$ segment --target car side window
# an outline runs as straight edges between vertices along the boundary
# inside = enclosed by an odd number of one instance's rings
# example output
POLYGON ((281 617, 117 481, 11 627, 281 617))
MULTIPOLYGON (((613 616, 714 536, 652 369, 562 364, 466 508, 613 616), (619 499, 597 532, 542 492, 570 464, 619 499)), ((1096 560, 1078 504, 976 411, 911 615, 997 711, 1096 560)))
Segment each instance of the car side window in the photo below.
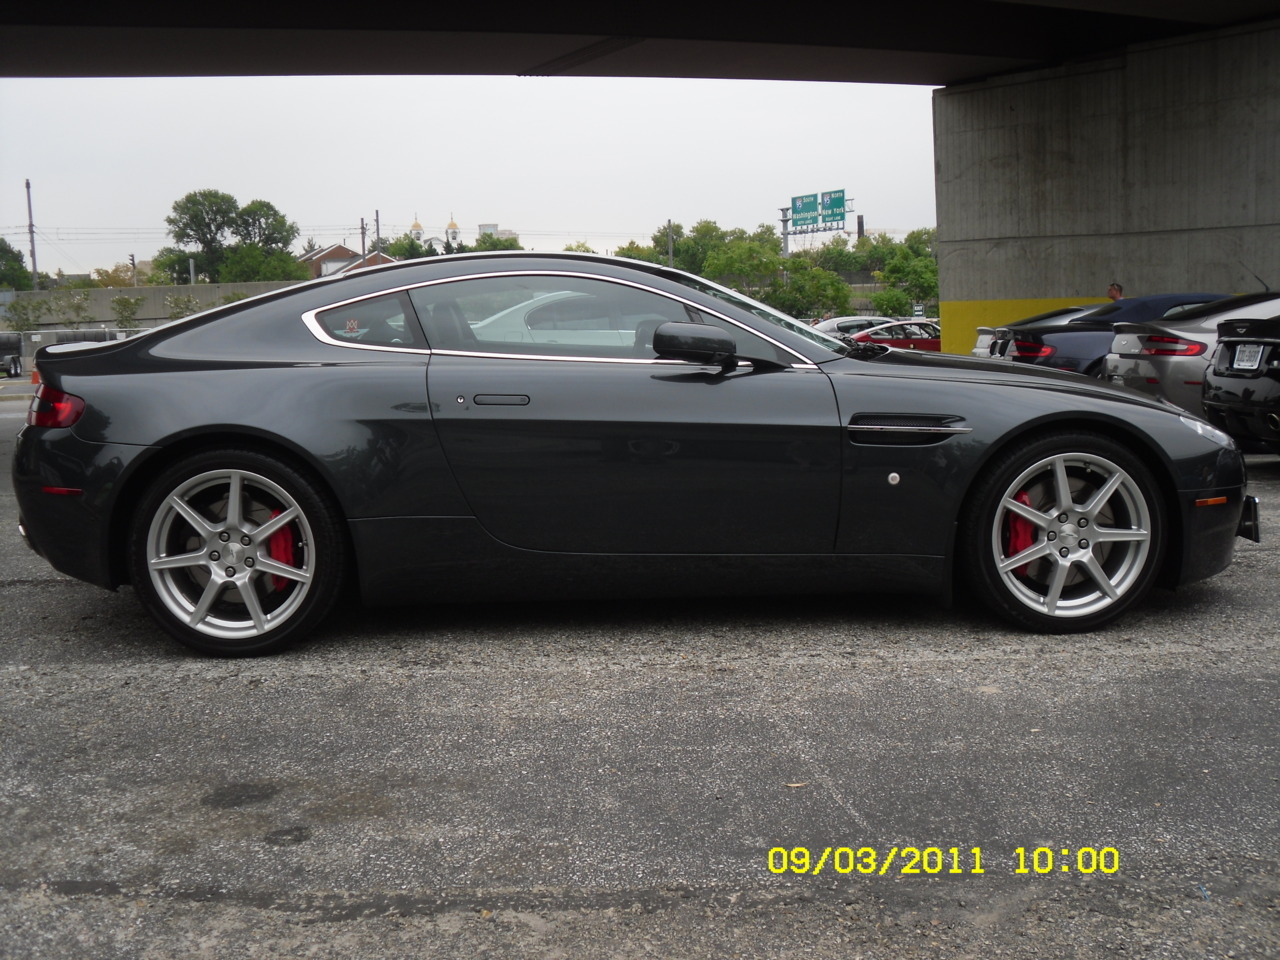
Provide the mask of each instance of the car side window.
POLYGON ((582 277, 535 275, 505 275, 449 281, 409 291, 433 349, 547 356, 629 358, 645 355, 644 348, 657 325, 669 320, 690 321, 689 313, 681 302, 658 293, 626 285, 582 277))
POLYGON ((764 360, 786 366, 796 362, 796 357, 749 331, 721 318, 690 307, 690 318, 696 322, 707 323, 722 328, 734 337, 738 357, 746 359, 764 360))
POLYGON ((396 293, 345 304, 317 313, 316 319, 326 331, 336 339, 343 342, 382 346, 422 346, 422 336, 409 298, 404 293, 396 293))
POLYGON ((732 333, 741 356, 788 365, 796 358, 750 331, 657 291, 588 277, 545 275, 496 275, 455 280, 412 289, 408 292, 432 349, 535 356, 619 359, 656 359, 652 338, 655 330, 665 322, 708 323, 732 333))

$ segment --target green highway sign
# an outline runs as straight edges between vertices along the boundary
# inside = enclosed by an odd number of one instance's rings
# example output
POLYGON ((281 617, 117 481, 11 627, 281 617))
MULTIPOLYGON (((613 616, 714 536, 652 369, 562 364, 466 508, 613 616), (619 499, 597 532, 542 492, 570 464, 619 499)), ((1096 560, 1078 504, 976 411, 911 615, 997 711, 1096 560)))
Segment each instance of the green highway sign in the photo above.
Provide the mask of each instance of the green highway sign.
POLYGON ((792 219, 791 223, 793 227, 817 225, 819 221, 818 195, 816 193, 792 197, 791 202, 792 219))
POLYGON ((846 216, 846 199, 844 189, 791 197, 789 233, 811 233, 842 229, 846 216))
POLYGON ((843 190, 825 192, 820 195, 820 206, 821 222, 825 224, 832 223, 843 223, 845 219, 845 194, 843 190))

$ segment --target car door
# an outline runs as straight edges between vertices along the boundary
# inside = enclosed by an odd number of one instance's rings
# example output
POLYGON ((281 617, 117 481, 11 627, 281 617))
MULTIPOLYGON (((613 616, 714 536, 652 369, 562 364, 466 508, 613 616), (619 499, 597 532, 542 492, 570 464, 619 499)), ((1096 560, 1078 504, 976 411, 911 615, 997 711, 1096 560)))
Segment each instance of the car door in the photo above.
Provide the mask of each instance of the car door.
POLYGON ((833 549, 838 520, 842 431, 829 378, 805 362, 743 364, 733 371, 656 358, 651 345, 654 329, 665 321, 716 322, 734 329, 741 352, 778 359, 780 347, 723 318, 703 313, 681 300, 632 283, 560 274, 500 275, 462 278, 409 291, 432 348, 427 381, 431 410, 446 457, 474 514, 492 536, 512 546, 535 550, 586 553, 827 553, 833 549), (556 329, 557 342, 484 339, 485 319, 521 298, 542 298, 535 317, 542 330, 556 329), (610 334, 580 323, 582 297, 607 308, 595 311, 610 334), (553 316, 556 302, 570 308, 562 323, 553 316), (551 298, 564 290, 580 296, 551 298))

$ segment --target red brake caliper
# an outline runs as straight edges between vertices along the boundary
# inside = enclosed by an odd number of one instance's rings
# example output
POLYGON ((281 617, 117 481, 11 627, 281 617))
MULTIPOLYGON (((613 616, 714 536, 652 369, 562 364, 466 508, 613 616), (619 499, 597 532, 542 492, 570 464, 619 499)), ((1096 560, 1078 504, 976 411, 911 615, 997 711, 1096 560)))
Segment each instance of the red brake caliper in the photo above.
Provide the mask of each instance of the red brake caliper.
MULTIPOLYGON (((1015 556, 1033 545, 1036 541, 1036 529, 1034 523, 1019 515, 1010 512, 1008 516, 1008 551, 1007 556, 1015 556)), ((1025 491, 1020 491, 1014 496, 1015 501, 1026 506, 1031 506, 1030 498, 1025 491)), ((1014 571, 1019 575, 1025 575, 1027 564, 1023 564, 1014 571)))
MULTIPOLYGON (((274 560, 291 567, 295 565, 294 539, 287 524, 269 536, 268 541, 268 555, 274 560)), ((277 591, 284 590, 288 583, 288 579, 277 575, 272 575, 272 586, 277 591)), ((275 510, 271 515, 273 519, 283 511, 275 510)))

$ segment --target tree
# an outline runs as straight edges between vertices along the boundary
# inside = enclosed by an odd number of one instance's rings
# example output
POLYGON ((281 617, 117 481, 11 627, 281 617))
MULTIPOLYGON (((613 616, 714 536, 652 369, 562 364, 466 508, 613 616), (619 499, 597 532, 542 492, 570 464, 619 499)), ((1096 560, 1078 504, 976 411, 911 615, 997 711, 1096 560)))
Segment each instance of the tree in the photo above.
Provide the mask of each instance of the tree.
POLYGON ((10 329, 16 332, 24 332, 36 330, 39 326, 41 319, 50 311, 47 298, 19 298, 9 303, 6 308, 6 317, 10 329))
POLYGON ((919 228, 908 233, 902 244, 917 257, 935 257, 936 237, 936 228, 919 228))
POLYGON ((731 242, 709 252, 704 261, 703 276, 755 297, 772 282, 788 263, 777 253, 761 242, 740 239, 731 242))
MULTIPOLYGON (((722 246, 731 239, 746 239, 745 230, 724 231, 714 221, 704 220, 697 222, 687 235, 682 235, 674 241, 674 267, 690 273, 702 275, 707 256, 715 249, 722 246)), ((655 248, 660 240, 665 241, 666 228, 662 227, 653 237, 655 248)))
POLYGON ((652 246, 643 246, 633 241, 628 241, 628 243, 614 250, 616 256, 638 260, 646 262, 662 264, 666 263, 665 253, 661 254, 652 246))
POLYGON ((52 288, 64 290, 77 290, 94 289, 100 286, 95 280, 88 276, 76 275, 68 277, 62 269, 58 269, 56 276, 56 282, 51 285, 52 288))
MULTIPOLYGON (((938 266, 933 250, 937 231, 930 228, 911 231, 886 259, 883 267, 873 273, 876 280, 893 290, 900 291, 909 302, 935 303, 938 298, 938 266)), ((911 312, 909 304, 906 310, 896 311, 894 315, 905 315, 911 312)))
POLYGON ((407 232, 399 237, 386 243, 384 252, 399 260, 412 260, 437 255, 432 244, 424 245, 410 233, 407 232))
POLYGON ((786 260, 786 271, 773 279, 768 288, 760 293, 758 299, 793 317, 815 317, 829 311, 836 315, 849 313, 850 287, 835 274, 803 259, 786 260))
POLYGON ((173 247, 164 247, 152 257, 152 274, 147 278, 148 283, 159 285, 180 285, 188 283, 190 278, 188 260, 196 257, 194 252, 186 251, 173 247))
POLYGON ((858 254, 850 247, 847 237, 838 233, 820 248, 797 251, 793 256, 809 260, 815 265, 831 272, 846 276, 856 273, 860 270, 858 254))
POLYGON ((31 271, 26 268, 23 254, 4 239, 0 237, 0 288, 18 290, 31 290, 33 286, 31 271))
POLYGON ((854 246, 854 269, 873 273, 878 270, 882 270, 886 264, 897 252, 899 245, 889 234, 881 233, 873 237, 867 236, 859 237, 854 246))
POLYGON ((564 252, 575 252, 593 254, 597 252, 584 241, 578 241, 568 244, 564 247, 564 252))
POLYGON ((499 237, 495 234, 483 233, 478 237, 476 242, 471 249, 477 251, 524 250, 517 237, 499 237))
POLYGON ((49 300, 49 311, 55 318, 56 322, 66 325, 72 329, 78 329, 80 324, 87 321, 89 317, 88 294, 82 290, 63 290, 55 293, 49 300))
POLYGON ((676 268, 699 275, 710 276, 704 271, 708 256, 729 244, 739 242, 755 243, 760 250, 780 256, 782 248, 781 238, 771 224, 760 224, 752 234, 740 228, 722 229, 714 221, 700 220, 688 231, 679 223, 662 224, 651 236, 651 243, 648 247, 632 241, 614 250, 615 255, 660 264, 668 264, 668 249, 672 251, 673 264, 676 268))
POLYGON ((133 286, 133 268, 129 263, 116 263, 110 270, 96 267, 93 271, 94 280, 98 286, 107 288, 126 287, 133 286))
POLYGON ((122 295, 111 298, 110 307, 117 326, 124 329, 128 329, 138 326, 137 314, 146 298, 141 296, 135 297, 122 295))
POLYGON ((618 256, 665 264, 669 240, 675 267, 729 286, 794 316, 815 316, 828 310, 843 313, 848 311, 850 288, 834 272, 817 267, 810 258, 798 257, 787 259, 782 256, 782 239, 772 224, 760 224, 751 234, 742 228, 722 229, 713 221, 701 220, 688 232, 678 223, 664 224, 651 236, 652 246, 644 246, 632 241, 615 251, 618 256))
POLYGON ((253 200, 241 208, 236 215, 231 226, 231 231, 240 244, 256 245, 266 250, 288 250, 299 235, 299 229, 296 224, 291 222, 271 203, 261 200, 253 200))
POLYGON ((880 316, 909 316, 912 311, 912 303, 906 293, 898 289, 891 288, 873 293, 870 298, 874 309, 880 316))
POLYGON ((189 193, 173 203, 171 215, 166 217, 170 235, 177 244, 195 246, 197 251, 185 255, 195 257, 198 274, 210 280, 216 277, 240 209, 235 197, 215 190, 200 190, 189 193))
POLYGON ((168 311, 168 319, 178 319, 198 312, 202 308, 198 298, 190 295, 170 295, 165 297, 165 305, 168 311))
POLYGON ((224 280, 223 267, 238 248, 248 248, 236 257, 230 273, 240 281, 302 278, 295 273, 287 277, 280 254, 290 257, 289 248, 299 235, 299 228, 268 201, 254 200, 241 207, 232 195, 213 190, 200 190, 188 194, 174 202, 172 215, 166 217, 170 235, 180 247, 161 250, 154 259, 155 268, 180 284, 188 276, 187 259, 195 259, 197 276, 209 282, 224 280), (260 266, 264 273, 254 274, 249 265, 260 266), (197 248, 193 250, 180 249, 183 245, 197 248))
POLYGON ((265 248, 259 244, 243 243, 229 249, 219 270, 218 281, 225 283, 295 280, 306 280, 310 275, 309 269, 285 250, 265 248))
POLYGON ((914 256, 905 246, 886 265, 884 269, 873 274, 877 281, 902 291, 911 301, 918 302, 936 301, 938 297, 938 282, 937 263, 930 255, 914 256))

